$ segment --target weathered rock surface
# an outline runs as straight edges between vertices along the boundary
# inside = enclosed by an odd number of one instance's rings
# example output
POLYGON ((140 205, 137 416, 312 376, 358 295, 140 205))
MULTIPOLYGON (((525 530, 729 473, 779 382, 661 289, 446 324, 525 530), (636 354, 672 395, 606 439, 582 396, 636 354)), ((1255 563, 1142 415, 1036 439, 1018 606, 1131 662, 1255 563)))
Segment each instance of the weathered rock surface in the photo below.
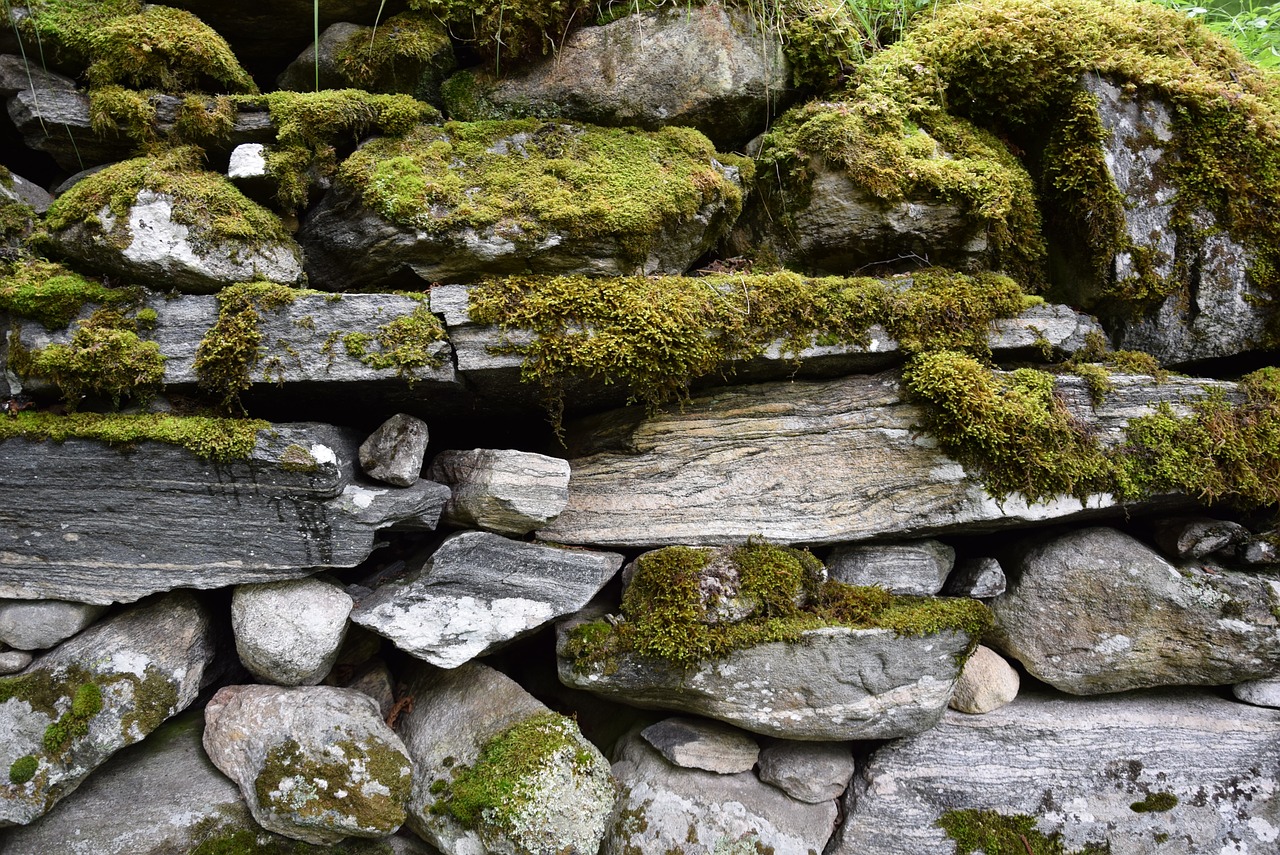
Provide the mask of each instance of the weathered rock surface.
POLYGON ((237 652, 240 660, 253 675, 266 682, 284 685, 304 685, 320 683, 336 661, 348 623, 347 619, 353 605, 353 599, 334 583, 316 578, 238 586, 232 595, 231 617, 237 652))
POLYGON ((949 578, 944 588, 945 593, 950 596, 961 596, 977 598, 988 598, 1000 595, 1005 592, 1007 585, 1006 575, 997 558, 986 557, 967 559, 959 562, 949 578))
POLYGON ((346 837, 379 838, 393 833, 403 824, 413 769, 402 742, 381 719, 377 703, 359 692, 327 686, 279 687, 246 685, 223 687, 206 706, 203 745, 208 756, 221 771, 236 782, 256 821, 269 831, 315 844, 334 843, 346 837))
POLYGON ((623 787, 619 813, 601 849, 602 855, 664 855, 668 853, 706 853, 730 851, 771 851, 793 855, 821 852, 836 823, 837 812, 834 800, 817 806, 790 798, 785 793, 762 782, 749 772, 725 775, 673 766, 634 732, 622 739, 615 753, 614 773, 623 787))
POLYGON ((682 717, 672 717, 645 728, 640 735, 669 762, 677 766, 725 774, 732 774, 749 771, 755 766, 760 750, 756 741, 741 731, 718 722, 682 717))
POLYGON ((671 124, 696 127, 722 149, 733 150, 766 128, 770 115, 789 100, 789 68, 776 31, 762 26, 746 9, 712 5, 665 9, 629 16, 602 26, 581 28, 572 33, 552 56, 518 73, 499 77, 481 70, 459 73, 444 88, 449 115, 466 120, 531 116, 570 118, 602 125, 636 126, 651 129, 671 124))
POLYGON ((544 455, 512 450, 475 449, 443 451, 433 459, 427 474, 428 479, 450 486, 451 498, 445 509, 444 519, 452 524, 515 536, 524 535, 554 520, 567 504, 570 469, 569 461, 544 455))
POLYGON ((50 648, 81 631, 100 617, 106 609, 102 606, 62 601, 44 600, 40 601, 0 601, 0 643, 23 651, 42 650, 50 648))
POLYGON ((1062 690, 1082 695, 1162 685, 1214 685, 1280 675, 1280 620, 1273 611, 1280 602, 1280 577, 1210 568, 1197 563, 1175 568, 1143 543, 1111 528, 1086 528, 1021 547, 1012 561, 1008 591, 990 603, 995 622, 987 643, 1020 661, 1034 676, 1062 690))
MULTIPOLYGON (((756 534, 783 543, 817 544, 1004 528, 1036 521, 1079 518, 1107 512, 1114 500, 1108 495, 1092 496, 1086 505, 1068 497, 1031 505, 1015 494, 999 505, 965 469, 937 450, 931 437, 917 433, 921 412, 905 400, 897 372, 822 382, 777 383, 738 387, 700 397, 646 419, 628 409, 570 425, 571 473, 568 506, 555 522, 538 532, 541 538, 565 543, 632 547, 735 542, 756 534)), ((1105 443, 1118 441, 1129 418, 1149 413, 1158 401, 1176 403, 1202 394, 1201 384, 1229 389, 1231 385, 1185 379, 1155 385, 1148 377, 1113 375, 1114 389, 1102 404, 1093 408, 1080 381, 1063 378, 1058 387, 1070 411, 1105 443)))
POLYGON ((335 23, 321 33, 319 41, 304 49, 276 79, 278 89, 308 92, 316 89, 318 73, 320 89, 361 89, 373 92, 408 94, 432 103, 438 103, 441 83, 456 65, 453 47, 444 24, 434 16, 425 13, 409 19, 399 16, 380 18, 377 28, 344 22, 335 23), (375 51, 375 37, 380 35, 393 50, 399 40, 410 40, 413 44, 412 56, 401 52, 388 61, 381 57, 377 74, 361 69, 362 63, 343 58, 343 51, 355 45, 367 52, 375 51), (422 50, 431 32, 432 51, 422 50))
POLYGON ((122 451, 92 440, 68 440, 62 443, 8 439, 0 447, 0 596, 24 599, 57 598, 99 603, 134 600, 153 592, 179 587, 205 588, 310 575, 308 568, 355 566, 373 550, 376 531, 393 526, 431 529, 448 497, 448 488, 425 481, 405 489, 375 488, 354 480, 357 433, 317 423, 277 424, 259 433, 257 445, 247 460, 215 464, 177 446, 144 441, 122 451))
POLYGON ((1245 527, 1232 521, 1198 517, 1176 517, 1157 521, 1154 532, 1155 543, 1172 559, 1184 558, 1197 559, 1221 551, 1227 551, 1249 539, 1250 533, 1245 527))
POLYGON ((428 425, 420 419, 404 414, 396 414, 378 427, 360 446, 359 457, 364 472, 371 478, 402 487, 412 486, 418 480, 421 473, 429 436, 428 425))
POLYGON ((954 564, 956 550, 934 539, 910 543, 840 546, 833 550, 826 563, 830 577, 850 585, 863 586, 878 586, 897 594, 931 596, 940 592, 954 564))
POLYGON ((6 650, 0 651, 0 675, 14 674, 23 670, 31 663, 34 658, 32 654, 24 651, 6 650))
POLYGON ((588 855, 597 851, 613 813, 616 796, 607 761, 578 731, 573 721, 553 714, 512 680, 488 667, 473 661, 449 672, 418 664, 408 676, 409 692, 417 701, 398 726, 414 762, 414 782, 408 826, 446 855, 476 855, 487 852, 559 852, 588 855), (505 793, 491 795, 498 803, 484 800, 475 816, 465 823, 451 810, 452 784, 479 765, 479 772, 516 773, 505 793), (523 731, 534 738, 517 741, 511 767, 486 766, 484 749, 523 731))
POLYGON ((922 637, 898 636, 890 630, 828 627, 804 632, 799 641, 766 643, 731 652, 722 659, 703 662, 687 668, 621 653, 606 667, 600 663, 581 671, 563 654, 572 620, 559 626, 559 672, 562 683, 639 707, 683 711, 714 718, 755 733, 800 740, 840 740, 893 738, 931 727, 938 721, 949 699, 970 639, 954 629, 922 637))
POLYGON ((848 744, 833 742, 804 742, 781 740, 767 746, 760 751, 758 774, 760 780, 778 787, 795 799, 812 804, 832 801, 845 791, 855 771, 855 764, 848 744))
POLYGON ((1280 679, 1260 679, 1236 684, 1232 688, 1233 695, 1238 699, 1250 704, 1267 707, 1280 708, 1280 679))
POLYGON ((1272 851, 1278 832, 1276 775, 1280 765, 1280 713, 1230 702, 1200 690, 1164 691, 1110 697, 1068 698, 1053 694, 1023 694, 1015 703, 981 717, 949 713, 937 728, 878 749, 856 778, 845 803, 848 817, 829 854, 903 855, 952 851, 953 845, 936 821, 947 811, 990 810, 1035 818, 1037 828, 1046 835, 1059 835, 1066 852, 1109 841, 1112 852, 1139 855, 1272 851), (1132 806, 1162 794, 1171 794, 1178 802, 1166 812, 1134 810, 1132 806))
POLYGON ((52 196, 40 186, 16 174, 11 172, 6 179, 0 181, 0 202, 6 201, 24 204, 31 208, 38 214, 45 213, 52 201, 52 196))
POLYGON ((551 621, 581 609, 621 567, 622 555, 566 549, 520 542, 483 532, 461 532, 450 537, 433 553, 414 560, 419 566, 406 581, 388 583, 360 601, 350 619, 391 640, 398 648, 438 666, 450 669, 532 632, 551 621))
POLYGON ((21 675, 0 679, 0 767, 10 772, 0 791, 0 826, 28 823, 48 810, 116 751, 139 740, 195 700, 207 665, 214 657, 214 639, 209 616, 188 592, 164 596, 106 619, 43 656, 21 675), (15 776, 15 765, 31 773, 15 776))
POLYGON ((979 645, 967 661, 956 684, 956 688, 949 705, 952 709, 969 714, 983 714, 999 708, 1013 701, 1017 695, 1020 685, 1019 675, 999 654, 987 647, 979 645))

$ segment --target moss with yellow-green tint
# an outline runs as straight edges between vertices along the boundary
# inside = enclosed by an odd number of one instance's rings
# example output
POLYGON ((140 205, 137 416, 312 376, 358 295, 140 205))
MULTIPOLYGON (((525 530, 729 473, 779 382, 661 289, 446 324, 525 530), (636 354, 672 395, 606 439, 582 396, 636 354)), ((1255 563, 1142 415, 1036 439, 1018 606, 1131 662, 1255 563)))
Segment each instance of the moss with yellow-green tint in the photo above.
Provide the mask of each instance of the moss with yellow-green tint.
POLYGON ((371 91, 399 93, 420 96, 432 93, 423 91, 421 78, 425 71, 436 83, 455 66, 451 40, 443 24, 436 17, 420 12, 408 11, 393 16, 378 24, 372 33, 356 32, 336 51, 335 59, 339 72, 351 85, 371 91))
POLYGON ((51 345, 29 352, 11 347, 13 365, 22 375, 46 378, 59 387, 69 408, 74 410, 83 396, 92 395, 109 398, 115 406, 126 396, 145 400, 159 390, 163 382, 165 357, 161 353, 157 342, 140 339, 136 321, 115 308, 100 308, 91 317, 78 323, 69 343, 51 345))
POLYGON ((0 441, 18 438, 34 441, 64 441, 70 439, 90 439, 125 447, 148 440, 183 447, 199 457, 219 462, 229 462, 248 458, 256 445, 259 432, 270 428, 270 423, 262 420, 217 418, 160 414, 141 414, 137 415, 82 413, 65 415, 28 411, 0 420, 0 441))
POLYGON ((0 266, 0 310, 37 321, 50 330, 63 329, 80 314, 86 305, 119 303, 132 299, 133 294, 106 286, 95 280, 87 278, 58 263, 42 259, 25 258, 0 266))
POLYGON ((348 333, 342 337, 343 346, 348 355, 375 369, 381 370, 395 368, 400 376, 406 377, 412 383, 418 370, 439 368, 447 359, 444 352, 433 351, 432 345, 446 339, 446 333, 438 318, 430 312, 426 302, 426 295, 412 295, 421 302, 411 313, 393 319, 381 326, 373 333, 348 333))
POLYGON ((1021 814, 1004 814, 991 810, 957 809, 944 812, 937 823, 955 843, 956 855, 973 855, 980 852, 986 855, 1110 855, 1110 844, 1089 844, 1078 850, 1066 850, 1059 834, 1046 835, 1038 830, 1035 818, 1021 814))
POLYGON ((200 387, 214 395, 223 409, 229 411, 240 410, 239 396, 252 385, 251 371, 262 356, 261 312, 274 310, 290 304, 297 298, 298 290, 267 281, 236 283, 218 293, 219 315, 214 324, 206 333, 197 348, 194 366, 200 387))
POLYGON ((448 25, 451 31, 500 70, 503 63, 550 54, 563 40, 573 26, 588 23, 593 5, 585 0, 530 0, 515 4, 494 0, 408 0, 410 9, 423 11, 448 25))

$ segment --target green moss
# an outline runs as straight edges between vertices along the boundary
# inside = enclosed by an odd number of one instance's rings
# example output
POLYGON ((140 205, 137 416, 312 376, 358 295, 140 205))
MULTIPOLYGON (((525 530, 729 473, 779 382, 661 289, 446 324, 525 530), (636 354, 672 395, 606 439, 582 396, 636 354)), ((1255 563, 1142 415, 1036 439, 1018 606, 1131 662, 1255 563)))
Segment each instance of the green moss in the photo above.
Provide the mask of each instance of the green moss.
POLYGON ((587 23, 592 5, 584 0, 535 0, 514 4, 498 0, 479 0, 475 3, 464 0, 408 0, 410 9, 423 11, 445 23, 454 34, 467 42, 481 57, 493 62, 497 70, 502 63, 549 54, 566 36, 573 25, 587 23))
POLYGON ((1177 805, 1179 800, 1174 794, 1166 792, 1149 793, 1143 800, 1130 804, 1131 810, 1135 812, 1166 812, 1172 809, 1177 805))
MULTIPOLYGON (((21 412, 14 417, 0 420, 0 441, 16 438, 38 441, 50 440, 60 442, 73 438, 98 440, 109 444, 126 446, 145 441, 155 441, 182 447, 202 458, 220 462, 228 462, 245 459, 252 453, 259 432, 270 427, 270 423, 260 420, 185 417, 162 414, 127 415, 108 415, 81 413, 62 416, 49 413, 21 412)), ((5 698, 0 688, 0 703, 5 698)))
POLYGON ((193 95, 187 95, 179 106, 174 126, 174 135, 179 141, 197 144, 208 144, 228 139, 234 127, 237 112, 233 99, 221 95, 210 98, 193 95))
POLYGON ((354 33, 336 52, 335 59, 341 75, 353 86, 371 91, 399 93, 421 97, 432 93, 423 91, 420 78, 424 71, 436 78, 441 78, 454 67, 452 44, 446 29, 436 17, 418 12, 408 11, 391 17, 378 25, 372 34, 354 33))
POLYGON ((664 228, 689 219, 705 205, 723 200, 735 217, 741 207, 742 191, 716 167, 717 158, 725 160, 697 130, 675 127, 649 132, 530 120, 448 123, 442 127, 420 126, 401 139, 374 139, 362 147, 340 166, 339 178, 362 193, 364 205, 393 222, 437 234, 462 228, 491 229, 516 243, 533 246, 553 232, 577 239, 604 238, 620 239, 635 263, 643 260, 664 228))
POLYGON ((295 443, 289 445, 282 451, 279 462, 281 470, 293 472, 311 473, 319 470, 319 464, 309 450, 303 446, 295 443))
POLYGON ((4 273, 0 278, 0 310, 40 322, 47 330, 65 329, 88 304, 115 304, 134 297, 130 293, 106 287, 97 281, 86 278, 57 263, 41 259, 24 259, 5 266, 4 273))
POLYGON ((17 29, 25 40, 38 43, 42 52, 46 52, 49 59, 61 65, 69 65, 84 69, 95 59, 94 33, 117 19, 142 13, 143 0, 41 0, 34 2, 27 0, 4 0, 1 7, 6 14, 15 8, 26 9, 28 13, 17 22, 17 29))
POLYGON ((251 371, 262 356, 261 312, 274 310, 292 303, 296 298, 298 291, 266 280, 231 285, 218 293, 219 311, 218 319, 206 333, 197 348, 194 366, 200 387, 214 394, 223 409, 229 411, 242 410, 239 400, 240 394, 252 385, 251 371))
POLYGON ((146 400, 162 386, 165 360, 156 342, 143 340, 137 335, 137 323, 116 309, 100 308, 90 318, 79 322, 69 344, 52 344, 36 351, 22 352, 20 358, 11 360, 22 375, 48 378, 60 389, 69 408, 74 411, 82 397, 90 394, 110 399, 116 407, 124 397, 146 400))
POLYGON ((30 237, 38 220, 38 216, 32 208, 25 203, 0 199, 0 246, 20 246, 30 237))
POLYGON ((238 825, 235 819, 229 823, 218 819, 207 819, 200 822, 191 830, 190 839, 197 844, 189 855, 397 855, 391 845, 379 840, 361 840, 352 838, 338 844, 328 845, 310 844, 267 832, 257 827, 248 828, 238 825))
POLYGON ((343 346, 348 355, 375 369, 381 370, 393 368, 412 382, 418 370, 439 368, 446 359, 445 354, 432 352, 431 345, 446 338, 445 330, 437 317, 431 313, 425 302, 425 295, 414 295, 420 299, 420 303, 411 314, 398 317, 379 327, 375 333, 348 333, 342 337, 343 346))
POLYGON ((92 88, 89 93, 89 110, 91 127, 99 137, 109 137, 123 135, 141 144, 153 144, 158 139, 157 110, 153 91, 138 91, 114 85, 92 88))
POLYGON ((38 759, 33 755, 28 754, 18 758, 11 764, 9 771, 9 781, 15 785, 23 785, 34 777, 39 765, 38 759))
POLYGON ((72 740, 87 735, 90 720, 102 710, 102 690, 96 683, 88 682, 80 685, 75 689, 69 709, 60 718, 46 727, 42 742, 44 750, 50 754, 59 754, 66 750, 72 740))
POLYGON ((1005 815, 993 810, 949 810, 941 815, 938 824, 956 844, 956 855, 1058 855, 1110 855, 1110 844, 1097 845, 1091 844, 1068 853, 1057 833, 1047 836, 1037 830, 1034 817, 1019 814, 1005 815))

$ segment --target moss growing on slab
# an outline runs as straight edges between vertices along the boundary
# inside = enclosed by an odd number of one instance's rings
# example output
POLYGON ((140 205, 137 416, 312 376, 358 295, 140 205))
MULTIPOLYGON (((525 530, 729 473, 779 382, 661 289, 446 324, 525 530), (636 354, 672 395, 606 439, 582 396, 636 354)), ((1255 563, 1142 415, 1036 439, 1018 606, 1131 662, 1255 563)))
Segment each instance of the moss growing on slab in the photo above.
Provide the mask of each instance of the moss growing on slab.
POLYGON ((68 407, 74 411, 85 394, 109 398, 116 407, 125 396, 145 401, 159 390, 163 382, 165 359, 156 342, 140 339, 136 322, 118 310, 111 308, 100 308, 90 318, 79 322, 69 344, 52 344, 39 350, 15 354, 14 365, 23 375, 47 378, 58 386, 68 407))
POLYGON ((410 314, 398 317, 379 327, 375 333, 348 333, 341 338, 347 355, 370 367, 379 370, 395 368, 399 374, 412 382, 418 370, 439 368, 447 358, 444 352, 432 352, 432 344, 448 339, 440 320, 428 309, 425 295, 412 295, 421 302, 410 314))
POLYGON ((214 394, 223 409, 229 411, 242 410, 238 397, 252 385, 251 371, 262 356, 261 312, 274 310, 292 304, 299 291, 267 280, 234 284, 218 293, 219 317, 202 339, 197 348, 194 366, 200 387, 214 394))
POLYGON ((420 12, 408 11, 393 16, 378 25, 370 35, 360 32, 353 34, 336 52, 335 61, 342 76, 354 86, 371 91, 394 92, 411 95, 422 95, 419 76, 424 69, 434 67, 438 76, 443 77, 454 65, 452 46, 447 29, 433 16, 420 12))
MULTIPOLYGON (((219 462, 230 462, 248 458, 256 445, 258 433, 269 428, 271 424, 262 420, 232 419, 156 414, 133 415, 82 413, 63 415, 28 411, 0 420, 0 441, 17 438, 38 441, 50 440, 60 442, 70 439, 91 439, 114 445, 129 446, 146 440, 181 446, 199 457, 219 462)), ((0 702, 6 699, 0 687, 0 702)))
POLYGON ((1032 817, 1019 814, 1008 815, 990 810, 949 810, 941 815, 937 823, 956 844, 956 855, 974 855, 979 852, 985 855, 1110 855, 1110 844, 1096 845, 1090 844, 1079 850, 1066 851, 1060 834, 1046 835, 1036 829, 1036 820, 1032 817))
POLYGON ((29 781, 35 776, 39 763, 38 759, 33 755, 28 754, 18 758, 11 764, 8 775, 11 784, 22 785, 29 781))
POLYGON ((1176 795, 1168 792, 1150 793, 1143 799, 1130 805, 1131 810, 1138 813, 1151 812, 1166 812, 1173 809, 1179 801, 1176 795))
POLYGON ((90 720, 102 710, 102 692, 100 686, 92 682, 86 682, 76 687, 68 710, 46 728, 42 742, 44 750, 49 754, 56 755, 66 750, 72 740, 87 735, 90 720))
POLYGON ((60 264, 42 259, 22 259, 0 268, 0 310, 37 321, 49 330, 64 329, 79 315, 87 304, 115 304, 132 299, 134 294, 108 287, 95 280, 84 277, 60 264))

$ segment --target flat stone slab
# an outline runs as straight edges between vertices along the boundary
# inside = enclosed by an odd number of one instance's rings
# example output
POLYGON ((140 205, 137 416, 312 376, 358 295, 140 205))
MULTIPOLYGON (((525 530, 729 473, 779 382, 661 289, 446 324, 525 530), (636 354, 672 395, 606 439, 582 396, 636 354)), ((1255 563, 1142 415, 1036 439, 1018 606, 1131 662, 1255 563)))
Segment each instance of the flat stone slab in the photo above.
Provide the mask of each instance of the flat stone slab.
POLYGON ((1064 850, 1075 853, 1088 844, 1110 844, 1112 852, 1130 855, 1190 855, 1273 852, 1280 833, 1280 711, 1238 704, 1204 690, 1163 690, 1079 699, 1050 693, 1022 694, 1013 704, 979 717, 949 711, 936 728, 878 749, 857 777, 846 799, 847 819, 828 855, 912 855, 953 852, 954 844, 936 823, 947 810, 988 810, 1032 817, 1043 835, 1060 834, 1064 850), (1154 810, 1171 796, 1177 801, 1166 811, 1154 810))
POLYGON ((11 439, 0 443, 0 597, 24 599, 70 599, 101 604, 132 601, 151 593, 176 588, 212 588, 310 575, 316 567, 349 567, 361 563, 374 548, 376 531, 393 526, 432 529, 450 493, 446 487, 424 480, 407 489, 368 485, 355 478, 359 433, 318 423, 276 424, 260 433, 249 459, 223 464, 204 460, 181 447, 149 441, 118 449, 97 441, 74 439, 59 443, 11 439))
POLYGON ((749 771, 755 766, 760 753, 759 745, 753 738, 737 729, 718 722, 684 717, 671 717, 641 730, 641 736, 669 762, 676 766, 699 769, 720 774, 732 774, 749 771))

